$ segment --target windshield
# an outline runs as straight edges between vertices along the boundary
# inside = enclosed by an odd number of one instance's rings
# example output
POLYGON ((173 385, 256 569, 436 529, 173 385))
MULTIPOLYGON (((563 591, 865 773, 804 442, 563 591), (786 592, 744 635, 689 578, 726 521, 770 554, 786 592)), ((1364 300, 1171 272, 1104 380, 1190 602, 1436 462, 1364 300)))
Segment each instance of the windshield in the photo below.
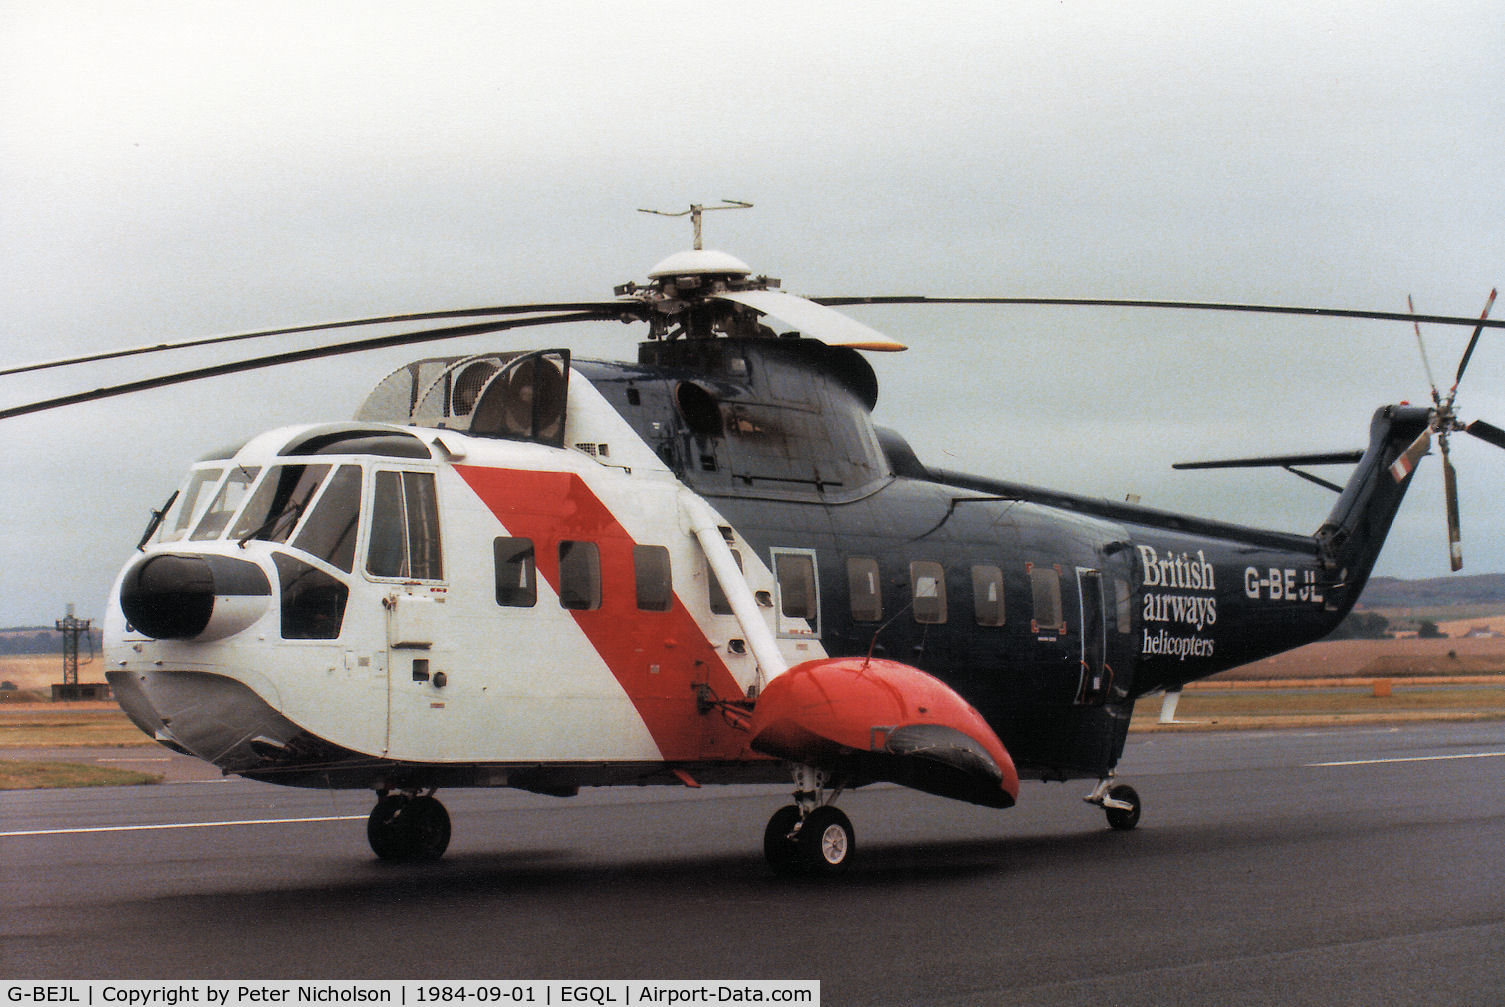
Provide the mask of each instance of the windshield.
POLYGON ((170 505, 156 533, 158 542, 177 541, 192 527, 192 540, 211 540, 221 536, 234 518, 227 537, 241 541, 262 540, 292 545, 346 572, 353 571, 361 505, 362 468, 355 464, 289 464, 272 466, 258 483, 259 467, 238 467, 230 471, 210 503, 210 492, 226 470, 219 468, 194 469, 170 505))
POLYGON ((218 467, 192 469, 175 499, 164 515, 155 537, 156 542, 175 542, 185 537, 195 521, 201 517, 209 498, 209 491, 223 474, 223 468, 218 467))
POLYGON ((260 471, 259 467, 238 466, 227 475, 217 494, 190 536, 191 540, 199 541, 217 538, 245 498, 246 493, 260 471))
POLYGON ((329 464, 315 465, 280 465, 272 467, 259 485, 230 532, 229 537, 242 541, 257 539, 285 543, 311 499, 331 469, 329 464))

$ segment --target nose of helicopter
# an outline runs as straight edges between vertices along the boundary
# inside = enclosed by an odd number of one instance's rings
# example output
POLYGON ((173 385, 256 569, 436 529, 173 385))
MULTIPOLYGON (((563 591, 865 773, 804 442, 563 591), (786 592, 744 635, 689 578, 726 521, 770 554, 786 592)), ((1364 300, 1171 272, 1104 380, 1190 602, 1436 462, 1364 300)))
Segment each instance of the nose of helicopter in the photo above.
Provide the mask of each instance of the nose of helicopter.
POLYGON ((219 555, 161 553, 140 557, 126 572, 120 586, 120 607, 132 629, 153 638, 178 640, 220 638, 247 627, 269 608, 271 596, 270 581, 261 567, 252 562, 219 555))

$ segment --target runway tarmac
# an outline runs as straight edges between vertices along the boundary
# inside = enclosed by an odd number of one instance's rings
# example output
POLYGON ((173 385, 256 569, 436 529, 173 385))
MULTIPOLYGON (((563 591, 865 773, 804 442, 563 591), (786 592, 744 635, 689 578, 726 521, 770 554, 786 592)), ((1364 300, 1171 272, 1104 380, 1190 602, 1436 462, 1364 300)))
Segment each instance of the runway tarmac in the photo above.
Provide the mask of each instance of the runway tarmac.
POLYGON ((395 866, 373 860, 363 835, 370 794, 293 791, 231 778, 118 789, 0 793, 0 976, 31 978, 819 978, 825 1004, 1500 1004, 1505 976, 1505 723, 1133 736, 1119 770, 1144 799, 1144 820, 1134 833, 1109 832, 1099 811, 1080 802, 1090 784, 1026 784, 1018 808, 993 812, 885 786, 847 794, 841 802, 857 827, 858 863, 835 884, 776 880, 761 861, 762 825, 786 795, 777 787, 589 791, 567 801, 505 791, 444 792, 456 838, 439 864, 395 866))

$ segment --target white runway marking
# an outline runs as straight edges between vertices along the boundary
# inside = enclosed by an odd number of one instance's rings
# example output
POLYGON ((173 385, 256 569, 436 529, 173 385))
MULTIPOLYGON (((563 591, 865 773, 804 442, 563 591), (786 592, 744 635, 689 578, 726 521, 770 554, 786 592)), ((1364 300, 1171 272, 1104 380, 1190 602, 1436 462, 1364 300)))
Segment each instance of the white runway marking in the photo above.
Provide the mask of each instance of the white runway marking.
POLYGON ((205 822, 107 826, 59 829, 11 831, 0 832, 0 837, 47 836, 98 833, 189 829, 243 826, 307 823, 364 820, 368 815, 334 816, 205 822))
POLYGON ((1436 761, 1505 757, 1505 752, 1484 752, 1478 753, 1409 757, 1400 757, 1342 761, 1324 762, 1306 764, 1308 768, 1319 767, 1334 767, 1436 761))

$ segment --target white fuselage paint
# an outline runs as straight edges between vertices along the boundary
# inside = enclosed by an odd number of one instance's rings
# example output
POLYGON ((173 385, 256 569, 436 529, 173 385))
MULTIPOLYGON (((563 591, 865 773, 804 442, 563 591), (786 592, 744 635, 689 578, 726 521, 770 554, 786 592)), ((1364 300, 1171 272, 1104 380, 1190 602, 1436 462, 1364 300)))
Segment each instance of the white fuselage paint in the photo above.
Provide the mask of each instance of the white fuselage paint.
MULTIPOLYGON (((362 755, 423 763, 655 761, 664 755, 613 669, 543 577, 537 577, 537 604, 525 609, 498 605, 491 545, 510 530, 455 467, 567 473, 587 488, 634 543, 669 549, 674 594, 744 694, 760 681, 755 648, 731 645, 752 635, 735 616, 710 612, 706 556, 679 501, 690 492, 581 375, 573 373, 564 449, 420 428, 400 428, 430 444, 435 459, 325 455, 283 461, 362 465, 364 498, 354 573, 347 574, 318 559, 265 541, 174 541, 148 546, 148 551, 216 553, 259 564, 273 586, 272 605, 241 631, 210 641, 155 640, 128 629, 120 609, 118 581, 104 622, 109 669, 129 676, 166 724, 159 729, 172 737, 198 712, 184 678, 197 671, 239 682, 292 724, 328 742, 362 755), (435 473, 443 556, 443 581, 409 581, 371 576, 365 569, 376 470, 435 473), (350 591, 338 640, 286 640, 280 633, 274 551, 288 552, 346 583, 350 591), (610 445, 605 457, 572 448, 574 444, 610 445), (415 680, 414 661, 426 662, 427 680, 415 680)), ((775 640, 774 611, 764 603, 754 614, 763 624, 765 679, 785 666, 825 654, 816 640, 775 640)), ((287 428, 258 436, 221 467, 271 468, 281 447, 308 428, 287 428)), ((768 564, 734 533, 730 546, 741 554, 747 596, 777 597, 768 564)), ((250 740, 256 725, 224 724, 222 741, 227 747, 250 740)), ((695 497, 698 512, 726 526, 709 505, 695 497)))

